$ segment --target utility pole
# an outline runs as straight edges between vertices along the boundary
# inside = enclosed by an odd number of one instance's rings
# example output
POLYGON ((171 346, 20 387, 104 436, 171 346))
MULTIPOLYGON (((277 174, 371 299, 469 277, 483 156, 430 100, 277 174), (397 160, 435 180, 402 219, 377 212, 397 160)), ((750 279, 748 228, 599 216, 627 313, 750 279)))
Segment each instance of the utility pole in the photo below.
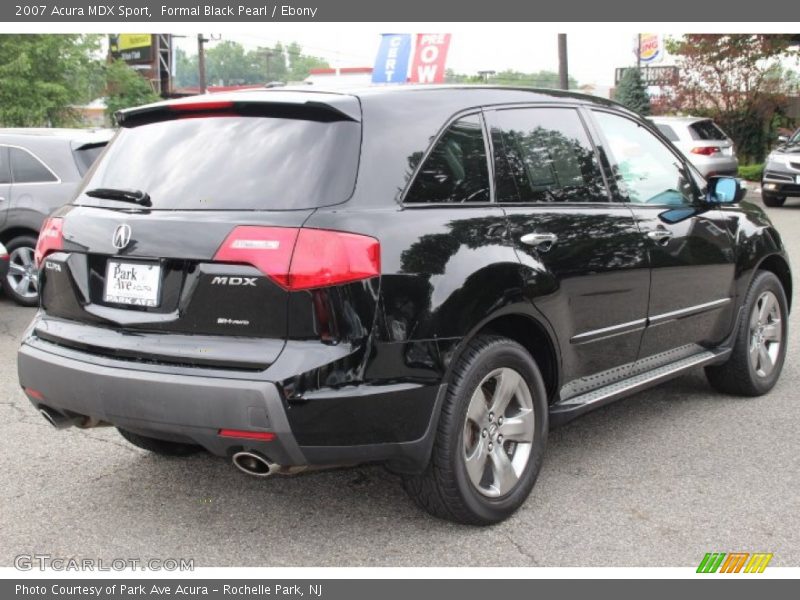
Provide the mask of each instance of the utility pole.
POLYGON ((564 90, 568 90, 569 86, 568 66, 567 47, 567 34, 558 34, 558 53, 560 89, 564 90))
POLYGON ((204 34, 198 34, 197 38, 198 42, 198 58, 199 80, 199 94, 205 94, 207 90, 206 79, 205 53, 204 48, 204 44, 210 40, 202 35, 204 34))

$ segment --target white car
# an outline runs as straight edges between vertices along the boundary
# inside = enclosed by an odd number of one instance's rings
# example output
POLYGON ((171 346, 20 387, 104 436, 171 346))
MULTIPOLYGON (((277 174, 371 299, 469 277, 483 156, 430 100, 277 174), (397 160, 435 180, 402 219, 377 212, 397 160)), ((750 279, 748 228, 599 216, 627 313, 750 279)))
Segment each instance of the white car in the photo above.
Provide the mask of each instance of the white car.
POLYGON ((738 161, 735 154, 733 142, 722 129, 710 119, 698 117, 669 117, 660 116, 649 118, 656 126, 690 161, 700 172, 706 178, 715 175, 723 175, 736 176, 738 171, 738 161))

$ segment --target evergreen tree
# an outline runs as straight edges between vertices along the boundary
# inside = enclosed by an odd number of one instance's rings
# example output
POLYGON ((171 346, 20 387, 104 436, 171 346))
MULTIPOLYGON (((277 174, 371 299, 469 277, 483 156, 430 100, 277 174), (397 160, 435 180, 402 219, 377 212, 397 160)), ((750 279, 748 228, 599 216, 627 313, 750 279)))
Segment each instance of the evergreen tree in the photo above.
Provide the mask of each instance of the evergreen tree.
POLYGON ((628 68, 625 72, 615 92, 615 99, 624 106, 641 115, 646 116, 650 114, 650 100, 647 92, 646 85, 642 77, 640 70, 635 68, 628 68))

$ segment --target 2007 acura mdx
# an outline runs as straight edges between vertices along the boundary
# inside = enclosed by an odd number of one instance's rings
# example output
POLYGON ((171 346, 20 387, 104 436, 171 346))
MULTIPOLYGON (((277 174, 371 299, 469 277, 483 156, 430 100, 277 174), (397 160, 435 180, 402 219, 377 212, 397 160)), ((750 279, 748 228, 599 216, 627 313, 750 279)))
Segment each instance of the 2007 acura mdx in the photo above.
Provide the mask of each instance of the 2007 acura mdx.
POLYGON ((129 442, 157 453, 178 455, 204 448, 256 476, 296 472, 306 467, 381 462, 403 476, 406 488, 421 506, 439 517, 483 525, 507 518, 527 498, 541 467, 549 427, 702 365, 713 387, 727 393, 758 396, 774 387, 785 358, 792 277, 780 236, 761 209, 746 202, 735 178, 702 178, 653 126, 613 103, 574 94, 518 89, 431 86, 330 93, 282 89, 251 91, 158 103, 121 112, 119 133, 86 178, 75 199, 49 219, 39 239, 36 258, 41 269, 41 309, 25 335, 18 359, 20 382, 30 400, 55 426, 113 424, 129 442))

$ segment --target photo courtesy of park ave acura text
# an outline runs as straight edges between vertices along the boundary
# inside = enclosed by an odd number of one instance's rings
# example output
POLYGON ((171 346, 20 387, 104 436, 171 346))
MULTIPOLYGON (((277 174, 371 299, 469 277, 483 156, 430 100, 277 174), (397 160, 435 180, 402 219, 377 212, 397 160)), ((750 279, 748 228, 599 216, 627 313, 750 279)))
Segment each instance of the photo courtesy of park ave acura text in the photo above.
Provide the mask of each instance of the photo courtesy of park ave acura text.
POLYGON ((800 349, 794 291, 800 255, 800 32, 799 23, 681 22, 684 7, 668 23, 536 21, 529 7, 508 22, 478 21, 473 6, 447 20, 436 3, 427 22, 416 3, 386 9, 407 19, 380 23, 381 7, 341 0, 364 11, 360 22, 321 4, 158 4, 142 0, 123 12, 52 14, 58 5, 6 7, 0 29, 0 448, 0 568, 7 579, 25 578, 14 597, 50 597, 52 584, 90 587, 63 592, 77 598, 117 598, 125 578, 153 597, 153 583, 198 585, 190 596, 365 598, 382 592, 380 587, 346 588, 347 579, 398 578, 396 594, 420 595, 417 577, 451 577, 449 595, 484 596, 493 580, 509 596, 525 578, 584 580, 602 566, 611 579, 765 580, 800 577, 800 349))

